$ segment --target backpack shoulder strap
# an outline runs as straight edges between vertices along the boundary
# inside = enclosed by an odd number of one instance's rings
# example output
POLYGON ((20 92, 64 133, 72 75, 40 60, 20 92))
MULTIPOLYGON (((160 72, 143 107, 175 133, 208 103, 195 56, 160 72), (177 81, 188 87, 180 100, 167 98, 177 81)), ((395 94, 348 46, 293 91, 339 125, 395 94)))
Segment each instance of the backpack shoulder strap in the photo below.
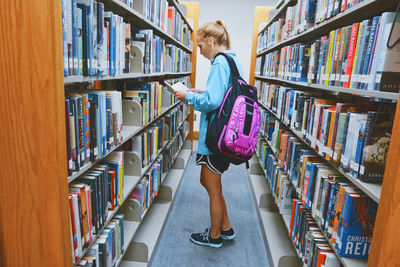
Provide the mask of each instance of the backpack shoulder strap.
POLYGON ((215 58, 220 55, 223 55, 227 60, 230 67, 232 73, 234 77, 240 77, 240 75, 234 60, 232 57, 222 52, 218 53, 215 57, 215 58))

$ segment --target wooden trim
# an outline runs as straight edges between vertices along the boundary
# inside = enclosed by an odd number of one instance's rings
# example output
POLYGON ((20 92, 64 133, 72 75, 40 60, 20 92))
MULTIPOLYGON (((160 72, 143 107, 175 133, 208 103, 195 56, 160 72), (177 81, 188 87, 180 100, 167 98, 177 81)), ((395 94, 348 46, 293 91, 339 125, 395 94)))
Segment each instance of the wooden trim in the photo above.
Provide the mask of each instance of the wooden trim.
POLYGON ((274 7, 266 6, 255 6, 254 13, 253 31, 252 44, 252 48, 250 68, 249 80, 249 84, 254 85, 255 81, 255 74, 256 56, 256 52, 258 37, 259 28, 259 24, 263 22, 267 22, 269 12, 274 9, 274 7))
POLYGON ((0 181, 0 237, 0 266, 72 266, 68 194, 66 146, 65 109, 63 75, 62 26, 61 1, 43 0, 16 0, 12 1, 1 1, 0 8, 0 85, 1 90, 0 105, 1 122, 0 143, 1 150, 0 163, 2 174, 0 181))
MULTIPOLYGON (((197 57, 197 46, 196 33, 198 28, 199 20, 199 10, 200 4, 197 2, 181 2, 181 4, 185 5, 187 9, 187 18, 193 19, 193 31, 191 34, 191 40, 193 44, 192 53, 190 58, 192 63, 192 72, 190 78, 191 87, 194 88, 196 87, 196 79, 197 57)), ((188 139, 192 141, 195 140, 193 131, 194 123, 194 111, 193 107, 190 107, 190 114, 188 120, 190 124, 189 130, 189 134, 188 139)), ((191 142, 191 151, 193 151, 193 142, 191 142)))
POLYGON ((400 219, 400 196, 399 192, 400 188, 400 175, 399 160, 398 160, 400 153, 400 103, 398 100, 390 144, 382 187, 377 216, 375 224, 368 262, 368 266, 372 267, 379 266, 400 266, 400 258, 397 256, 400 255, 400 229, 399 225, 400 219))
POLYGON ((193 134, 193 140, 199 140, 199 131, 194 131, 193 134))

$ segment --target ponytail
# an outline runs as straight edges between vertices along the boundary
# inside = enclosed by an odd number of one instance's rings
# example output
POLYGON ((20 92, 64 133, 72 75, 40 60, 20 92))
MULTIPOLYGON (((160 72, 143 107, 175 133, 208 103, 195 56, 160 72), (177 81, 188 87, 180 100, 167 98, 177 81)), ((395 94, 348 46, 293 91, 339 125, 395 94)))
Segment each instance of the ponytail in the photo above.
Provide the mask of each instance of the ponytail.
POLYGON ((226 27, 222 21, 220 20, 216 20, 218 21, 213 21, 205 23, 205 24, 198 29, 197 33, 202 36, 202 38, 214 37, 218 45, 224 45, 228 51, 229 49, 230 51, 230 37, 226 27))

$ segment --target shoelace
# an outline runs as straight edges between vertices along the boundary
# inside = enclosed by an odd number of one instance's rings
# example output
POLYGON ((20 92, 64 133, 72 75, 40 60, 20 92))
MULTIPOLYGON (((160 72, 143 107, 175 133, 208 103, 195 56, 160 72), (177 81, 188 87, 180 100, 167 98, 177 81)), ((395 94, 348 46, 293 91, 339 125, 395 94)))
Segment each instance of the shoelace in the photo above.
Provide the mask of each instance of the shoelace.
POLYGON ((205 230, 206 231, 200 234, 202 237, 204 241, 205 239, 208 243, 209 239, 209 229, 208 228, 205 230))

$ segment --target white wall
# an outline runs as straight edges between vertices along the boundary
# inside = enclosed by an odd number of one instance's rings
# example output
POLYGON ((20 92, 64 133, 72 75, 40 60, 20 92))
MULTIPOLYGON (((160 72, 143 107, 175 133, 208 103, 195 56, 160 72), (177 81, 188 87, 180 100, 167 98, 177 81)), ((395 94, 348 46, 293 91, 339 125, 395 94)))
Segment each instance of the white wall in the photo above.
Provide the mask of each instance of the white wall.
MULTIPOLYGON (((199 27, 206 22, 221 19, 225 24, 230 34, 231 42, 231 49, 237 53, 238 59, 243 68, 244 74, 244 78, 247 82, 249 78, 252 38, 254 14, 254 6, 275 6, 278 0, 194 0, 185 0, 189 2, 200 2, 199 19, 199 27)), ((210 67, 210 61, 201 56, 198 49, 196 76, 196 88, 203 89, 205 88, 210 67)), ((200 114, 196 111, 196 119, 194 127, 194 131, 198 131, 200 114)))

